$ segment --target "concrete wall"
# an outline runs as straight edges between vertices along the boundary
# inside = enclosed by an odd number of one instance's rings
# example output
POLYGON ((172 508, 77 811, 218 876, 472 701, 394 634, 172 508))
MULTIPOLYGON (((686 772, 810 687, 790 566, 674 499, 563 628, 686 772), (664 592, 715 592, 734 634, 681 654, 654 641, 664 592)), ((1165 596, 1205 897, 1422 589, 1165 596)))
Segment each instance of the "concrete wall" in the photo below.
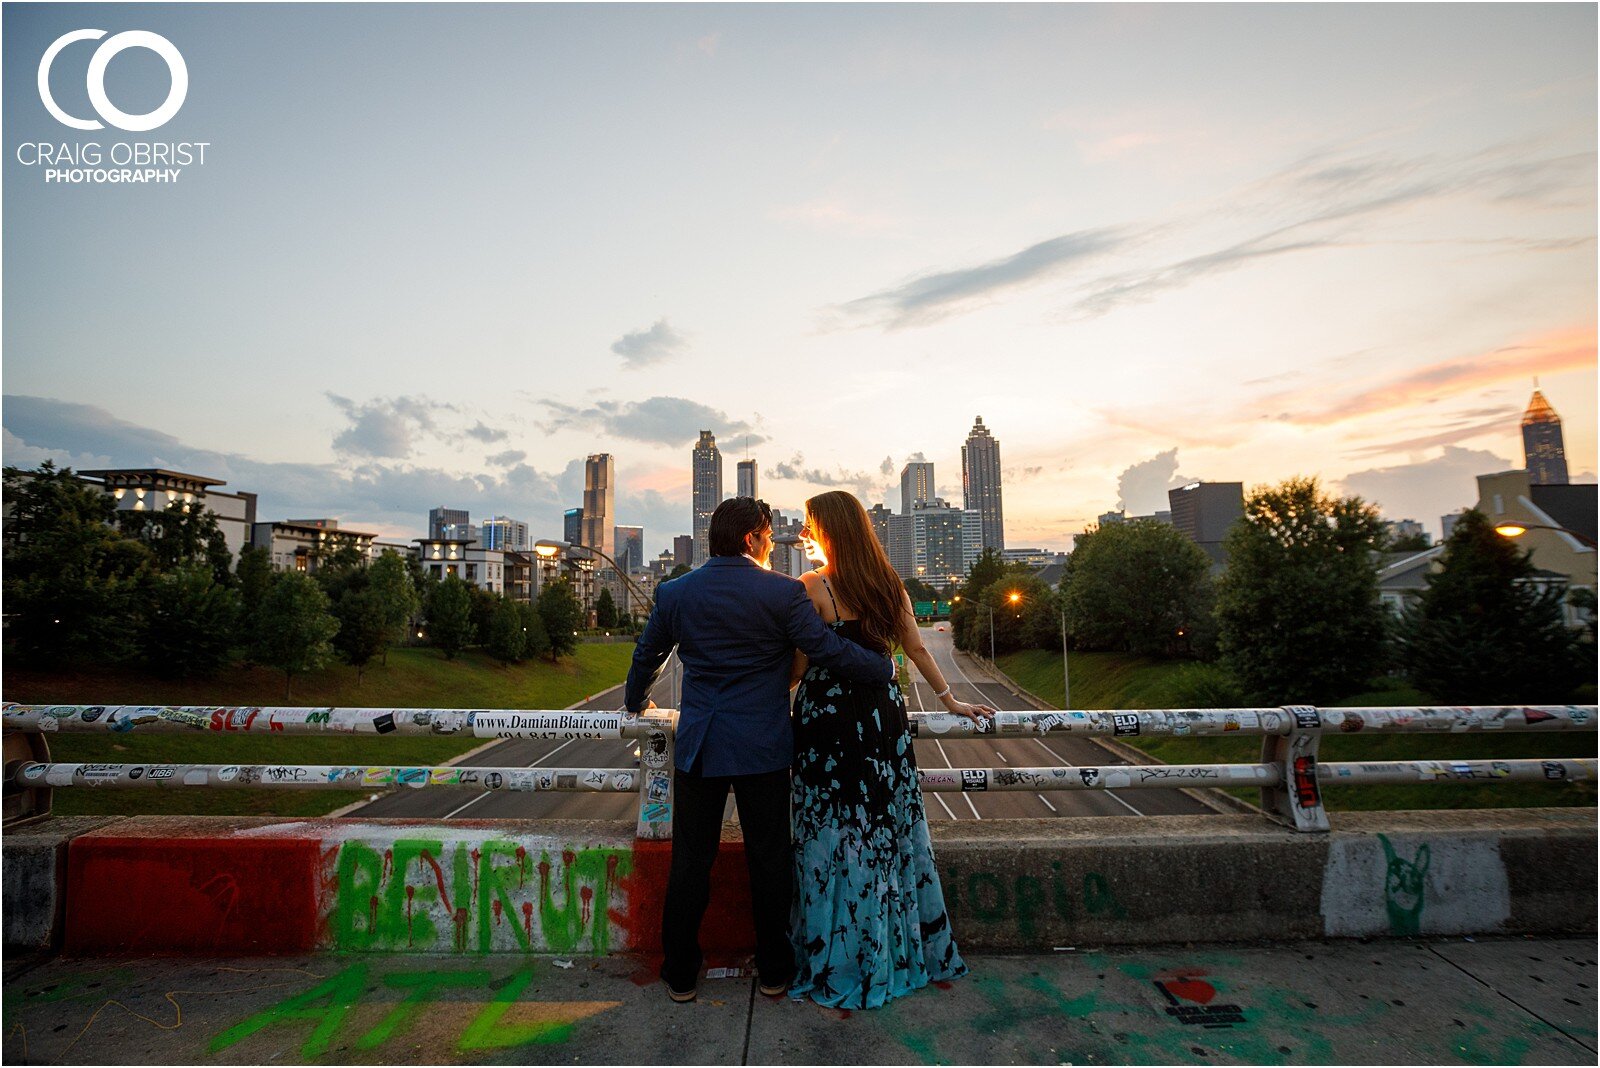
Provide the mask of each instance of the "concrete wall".
POLYGON ((57 947, 65 911, 67 844, 76 836, 114 823, 116 817, 57 817, 5 832, 3 843, 3 862, 0 866, 0 880, 3 884, 2 909, 5 950, 42 951, 57 947))
MULTIPOLYGON (((54 923, 69 953, 298 953, 311 951, 595 954, 655 951, 671 847, 633 840, 631 823, 618 821, 384 821, 134 817, 91 829, 62 820, 4 840, 6 945, 43 946, 54 923), (68 863, 50 867, 65 841, 68 863)), ((961 945, 972 950, 1046 950, 1055 946, 1299 938, 1509 933, 1593 933, 1596 913, 1596 819, 1589 809, 1340 814, 1332 835, 1298 835, 1255 816, 1111 817, 935 823, 934 836, 944 890, 961 945)), ((714 898, 702 935, 710 952, 738 952, 753 943, 741 842, 730 824, 714 876, 714 898)))

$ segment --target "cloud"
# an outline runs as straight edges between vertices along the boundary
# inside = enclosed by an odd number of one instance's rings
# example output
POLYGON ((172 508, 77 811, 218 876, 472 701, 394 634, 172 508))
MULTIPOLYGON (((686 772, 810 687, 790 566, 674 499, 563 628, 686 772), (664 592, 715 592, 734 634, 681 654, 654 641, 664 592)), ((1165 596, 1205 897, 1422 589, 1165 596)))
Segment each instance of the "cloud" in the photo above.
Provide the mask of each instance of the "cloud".
POLYGON ((611 351, 624 359, 624 369, 635 370, 661 362, 680 353, 687 344, 687 339, 673 329, 664 317, 647 329, 625 334, 611 345, 611 351))
POLYGON ((351 425, 336 435, 332 443, 335 450, 346 455, 401 459, 410 455, 419 436, 437 431, 434 414, 441 411, 455 411, 452 405, 406 396, 389 399, 378 399, 361 404, 329 391, 325 395, 350 421, 351 425))
POLYGON ((504 440, 509 436, 506 430, 489 427, 480 421, 464 432, 468 436, 485 443, 491 443, 504 440))
POLYGON ((1364 459, 1393 454, 1418 452, 1456 443, 1487 434, 1504 435, 1518 420, 1520 409, 1512 404, 1500 409, 1489 409, 1493 414, 1488 418, 1477 417, 1461 420, 1434 433, 1396 441, 1377 443, 1349 450, 1345 456, 1354 459, 1364 459))
POLYGON ((1425 365, 1326 404, 1327 389, 1268 397, 1264 403, 1295 412, 1294 422, 1324 425, 1398 409, 1411 409, 1510 381, 1524 382, 1534 375, 1593 369, 1596 358, 1596 335, 1593 327, 1577 327, 1549 333, 1522 343, 1425 365))
POLYGON ((1030 480, 1039 476, 1045 469, 1041 466, 1027 466, 1023 467, 1009 467, 1004 469, 1003 474, 1006 482, 1011 483, 1030 480))
POLYGON ((892 456, 886 456, 879 466, 880 475, 884 476, 885 478, 892 477, 895 469, 892 456))
POLYGON ((507 467, 522 463, 528 455, 522 450, 508 450, 503 452, 485 457, 485 462, 489 465, 507 467))
POLYGON ((1353 472, 1336 484, 1341 493, 1358 496, 1379 505, 1384 515, 1392 519, 1411 518, 1424 523, 1436 538, 1442 534, 1438 517, 1473 505, 1478 500, 1475 476, 1513 469, 1516 464, 1491 451, 1445 446, 1438 457, 1420 462, 1353 472))
POLYGON ((921 275, 898 286, 849 301, 840 310, 848 316, 882 324, 894 328, 930 322, 992 296, 1047 277, 1120 248, 1131 240, 1125 232, 1112 229, 1083 230, 1044 240, 1005 257, 969 267, 921 275))
POLYGON ((789 461, 776 463, 766 473, 767 478, 775 480, 792 480, 829 488, 848 489, 863 499, 873 502, 883 490, 883 475, 865 471, 850 471, 841 466, 834 472, 815 467, 806 468, 803 454, 796 453, 789 461))
POLYGON ((1194 478, 1178 474, 1177 447, 1127 467, 1118 478, 1119 509, 1131 515, 1147 515, 1169 509, 1167 490, 1189 484, 1194 478))
POLYGON ((768 438, 755 433, 751 424, 706 405, 683 398, 656 396, 640 402, 597 401, 592 407, 582 408, 549 400, 539 402, 550 415, 538 424, 547 434, 566 429, 580 429, 626 439, 671 446, 688 446, 697 440, 699 430, 710 430, 722 438, 748 435, 750 445, 763 444, 768 438))
MULTIPOLYGON (((474 515, 507 514, 528 520, 542 536, 559 536, 562 510, 578 500, 569 471, 555 477, 519 461, 501 474, 456 475, 439 469, 366 461, 350 466, 336 464, 278 463, 188 446, 171 435, 123 420, 98 407, 16 394, 4 398, 4 457, 7 464, 30 466, 47 457, 89 467, 164 467, 223 480, 226 492, 250 492, 258 494, 258 516, 263 520, 310 516, 339 518, 353 528, 409 539, 425 531, 427 510, 443 503, 469 509, 474 515)), ((581 461, 577 462, 576 488, 581 493, 581 461)))

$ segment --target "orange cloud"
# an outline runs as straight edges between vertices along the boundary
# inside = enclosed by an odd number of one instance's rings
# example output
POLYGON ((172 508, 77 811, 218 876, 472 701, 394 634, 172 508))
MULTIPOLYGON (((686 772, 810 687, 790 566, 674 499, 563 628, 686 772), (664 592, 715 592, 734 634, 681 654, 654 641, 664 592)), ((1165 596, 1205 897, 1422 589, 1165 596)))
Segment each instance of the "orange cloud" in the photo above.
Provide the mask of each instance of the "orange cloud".
MULTIPOLYGON (((1509 382, 1528 383, 1536 375, 1593 369, 1596 364, 1597 333, 1592 325, 1552 332, 1524 343, 1496 349, 1489 352, 1425 366, 1319 409, 1298 410, 1289 397, 1272 398, 1268 403, 1282 405, 1296 423, 1323 426, 1355 418, 1432 403, 1453 396, 1509 382)), ((1312 400, 1313 394, 1297 394, 1293 399, 1312 400)))

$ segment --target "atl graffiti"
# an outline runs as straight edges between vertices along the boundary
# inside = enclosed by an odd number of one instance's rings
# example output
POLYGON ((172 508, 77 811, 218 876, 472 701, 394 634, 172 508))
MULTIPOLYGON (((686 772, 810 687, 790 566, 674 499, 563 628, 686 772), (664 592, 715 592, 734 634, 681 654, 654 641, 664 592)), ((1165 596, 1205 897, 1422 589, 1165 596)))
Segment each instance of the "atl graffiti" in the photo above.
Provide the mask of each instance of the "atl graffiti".
POLYGON ((368 964, 357 963, 303 992, 286 999, 215 1035, 207 1050, 214 1055, 271 1027, 313 1024, 300 1047, 301 1056, 307 1060, 325 1055, 336 1038, 353 1036, 353 1047, 360 1051, 372 1051, 405 1034, 424 1009, 435 1013, 443 999, 465 997, 478 1010, 459 1035, 456 1047, 464 1053, 567 1041, 576 1022, 618 1006, 621 1002, 539 1002, 537 1018, 527 1021, 506 1021, 506 1016, 521 1000, 534 978, 534 967, 525 967, 500 980, 483 970, 394 971, 383 976, 380 983, 369 982, 368 964), (358 1032, 346 1026, 348 1017, 368 1000, 387 1004, 385 997, 370 998, 382 988, 404 994, 376 1024, 358 1032), (488 994, 486 1000, 471 999, 473 992, 488 994))
POLYGON ((1060 862, 1052 862, 1048 879, 1025 873, 1010 877, 987 871, 962 872, 956 865, 945 868, 940 877, 946 891, 946 903, 951 915, 985 923, 1012 923, 1021 939, 1028 944, 1039 938, 1039 923, 1052 915, 1059 921, 1071 922, 1081 917, 1123 920, 1129 915, 1102 873, 1086 872, 1076 884, 1062 873, 1060 862))
POLYGON ((474 839, 455 842, 417 838, 384 843, 344 842, 337 849, 328 896, 328 935, 333 949, 481 953, 499 950, 606 953, 611 947, 613 926, 625 922, 620 884, 632 871, 632 853, 626 848, 544 848, 509 839, 474 839))

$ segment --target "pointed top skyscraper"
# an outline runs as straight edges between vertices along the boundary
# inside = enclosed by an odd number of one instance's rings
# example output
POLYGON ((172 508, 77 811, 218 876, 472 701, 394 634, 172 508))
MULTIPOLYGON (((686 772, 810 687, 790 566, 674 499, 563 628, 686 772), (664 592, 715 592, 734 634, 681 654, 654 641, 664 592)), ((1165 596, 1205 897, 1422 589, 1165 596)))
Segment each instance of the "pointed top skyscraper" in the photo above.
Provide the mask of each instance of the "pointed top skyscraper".
POLYGON ((1542 393, 1536 387, 1521 422, 1525 459, 1530 485, 1564 485, 1568 483, 1568 476, 1561 420, 1542 393))
POLYGON ((963 487, 963 509, 980 512, 983 548, 1001 551, 1005 548, 1001 484, 1001 465, 999 444, 978 416, 961 450, 963 487))

